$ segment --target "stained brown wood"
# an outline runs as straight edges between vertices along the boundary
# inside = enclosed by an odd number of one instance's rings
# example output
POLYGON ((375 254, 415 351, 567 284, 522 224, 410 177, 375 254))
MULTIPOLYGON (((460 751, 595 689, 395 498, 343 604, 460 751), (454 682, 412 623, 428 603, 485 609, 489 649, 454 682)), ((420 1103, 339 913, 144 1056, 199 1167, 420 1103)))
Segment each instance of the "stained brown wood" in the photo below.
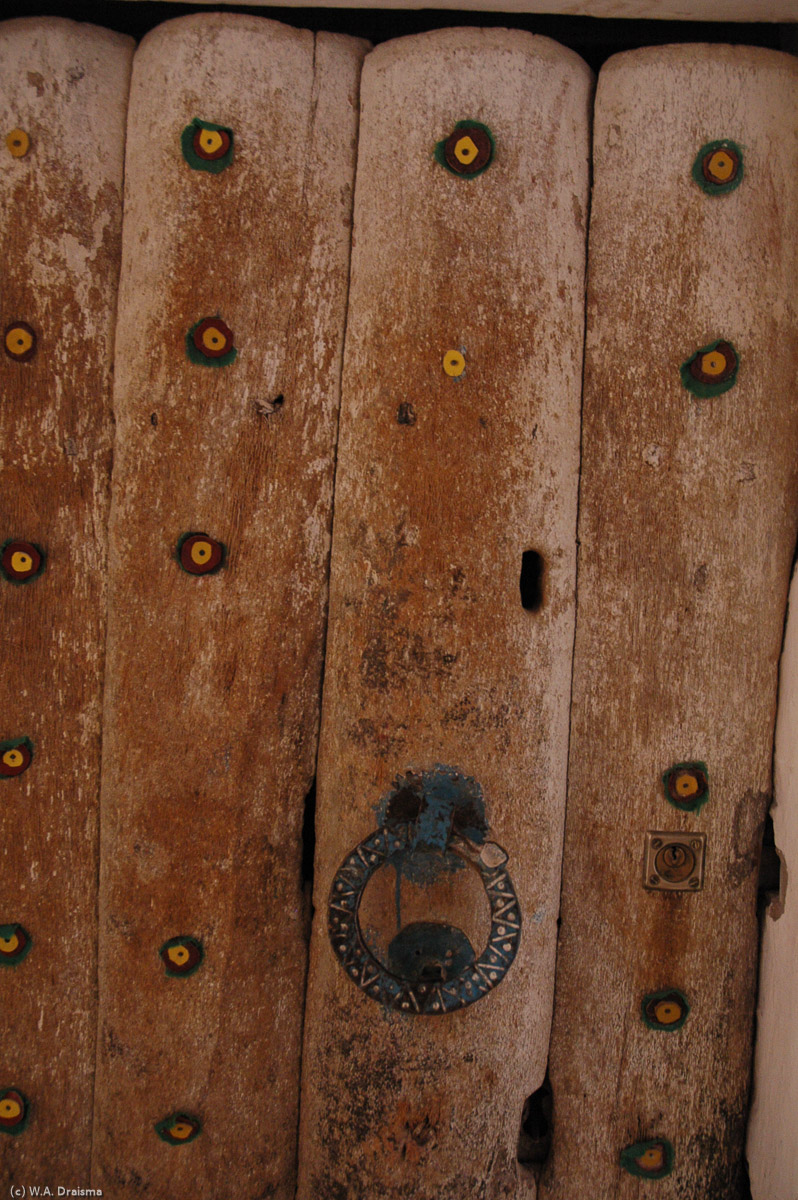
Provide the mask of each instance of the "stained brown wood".
MULTIPOLYGON (((572 638, 590 73, 582 61, 554 43, 519 32, 460 28, 384 44, 364 64, 352 277, 346 346, 320 765, 314 928, 303 1062, 299 1197, 303 1200, 413 1196, 414 1200, 534 1195, 534 1181, 515 1161, 522 1105, 546 1072, 565 779, 572 638), (445 777, 447 767, 482 787, 490 839, 505 848, 523 919, 519 955, 494 991, 460 1011, 417 1016, 410 998, 395 1011, 351 981, 328 936, 328 907, 339 865, 380 826, 377 804, 407 771, 445 777), (460 178, 435 160, 435 146, 468 118, 488 126, 495 140, 494 162, 476 178, 460 178), (543 558, 542 604, 533 612, 521 607, 522 553, 532 550, 543 558), (465 374, 446 375, 443 360, 451 350, 465 357, 465 374)), ((430 920, 455 923, 481 956, 490 926, 486 888, 472 864, 426 885, 401 882, 402 927, 430 920)), ((360 922, 383 967, 398 923, 395 871, 383 864, 363 892, 360 922)))
POLYGON ((555 1119, 553 1156, 539 1193, 545 1198, 657 1196, 725 1200, 738 1196, 749 1075, 757 943, 755 900, 763 821, 769 802, 778 659, 796 524, 796 361, 795 280, 798 213, 794 183, 798 157, 794 120, 798 65, 787 56, 742 47, 678 46, 638 51, 611 59, 600 76, 596 104, 583 437, 577 625, 562 915, 551 1061, 555 1119), (643 843, 647 830, 707 834, 706 879, 700 892, 666 894, 643 888, 643 843), (716 338, 728 339, 740 354, 737 383, 724 394, 701 400, 682 387, 679 365, 716 338), (707 196, 690 171, 702 144, 726 137, 742 147, 745 175, 735 191, 707 196), (693 759, 707 764, 711 798, 699 813, 680 812, 666 800, 660 776, 673 765, 693 759), (675 1146, 674 1173, 654 1185, 621 1170, 619 1152, 628 1144, 662 1136, 675 1146), (693 1010, 680 1031, 652 1031, 640 1019, 643 995, 674 986, 685 993, 693 1010))
POLYGON ((130 105, 123 271, 118 319, 115 400, 117 431, 111 534, 108 676, 105 711, 100 952, 101 1017, 93 1180, 114 1195, 290 1197, 294 1189, 299 1056, 307 937, 300 870, 303 803, 314 774, 357 115, 357 83, 363 43, 300 31, 253 17, 215 14, 182 18, 150 33, 136 54, 130 105), (195 118, 233 129, 233 162, 220 174, 192 169, 181 155, 181 132, 195 118), (219 316, 233 333, 239 356, 228 366, 201 366, 187 358, 186 331, 207 316, 219 316), (175 557, 179 537, 204 532, 227 547, 223 569, 205 576, 184 572, 175 557), (168 977, 158 952, 167 940, 186 935, 202 942, 205 960, 190 978, 168 977), (154 1125, 178 1111, 199 1118, 203 1131, 187 1145, 160 1141, 154 1125))
MULTIPOLYGON (((33 745, 33 760, 23 774, 0 780, 4 835, 0 860, 0 926, 21 925, 33 943, 24 961, 0 968, 0 1094, 10 1087, 29 1100, 29 1123, 17 1136, 0 1135, 0 1177, 5 1185, 88 1180, 95 1050, 98 826, 107 513, 110 487, 112 338, 120 251, 125 108, 133 41, 105 30, 58 19, 32 19, 0 24, 0 331, 21 320, 37 335, 35 355, 17 362, 0 347, 0 544, 13 538, 44 550, 44 572, 22 584, 0 579, 0 624, 3 630, 4 664, 0 685, 0 742, 27 737, 33 745)), ((17 933, 3 931, 9 945, 17 933)))

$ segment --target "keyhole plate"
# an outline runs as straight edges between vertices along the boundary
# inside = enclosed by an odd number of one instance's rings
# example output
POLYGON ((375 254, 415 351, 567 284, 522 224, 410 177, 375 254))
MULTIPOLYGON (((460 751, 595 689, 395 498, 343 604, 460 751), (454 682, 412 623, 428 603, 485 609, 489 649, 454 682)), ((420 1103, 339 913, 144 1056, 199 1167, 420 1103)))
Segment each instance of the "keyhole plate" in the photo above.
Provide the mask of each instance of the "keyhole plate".
POLYGON ((706 834, 700 833, 650 831, 646 833, 643 882, 646 889, 653 890, 694 892, 703 889, 706 846, 706 834))

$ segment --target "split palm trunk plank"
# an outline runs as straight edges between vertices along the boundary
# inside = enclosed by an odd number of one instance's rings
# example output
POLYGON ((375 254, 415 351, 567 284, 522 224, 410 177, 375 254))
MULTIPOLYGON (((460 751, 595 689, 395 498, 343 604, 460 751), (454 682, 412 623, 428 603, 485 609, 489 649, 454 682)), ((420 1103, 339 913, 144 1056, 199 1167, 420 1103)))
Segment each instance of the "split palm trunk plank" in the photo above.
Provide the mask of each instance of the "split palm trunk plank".
POLYGON ((595 122, 580 516, 580 562, 562 916, 551 1060, 555 1120, 553 1156, 540 1189, 546 1200, 584 1196, 632 1198, 648 1185, 619 1164, 624 1147, 658 1144, 634 1153, 631 1169, 662 1175, 672 1143, 673 1171, 654 1186, 661 1198, 728 1200, 739 1195, 750 1062, 757 948, 756 893, 763 824, 769 803, 778 660, 796 526, 797 411, 795 403, 798 144, 793 116, 798 95, 798 64, 786 55, 742 47, 678 46, 637 51, 610 59, 599 79, 595 122), (677 832, 691 851, 697 834, 707 835, 704 888, 671 893, 644 888, 644 840, 647 833, 677 832), (705 764, 710 795, 701 809, 688 809, 699 792, 685 779, 679 808, 667 799, 662 774, 683 763, 705 764), (640 1012, 644 997, 677 990, 691 1007, 680 1029, 668 1004, 661 1011, 666 1028, 648 1028, 640 1012), (725 378, 718 354, 740 358, 735 382, 725 378), (679 368, 698 352, 704 383, 685 367, 685 388, 679 368))
POLYGON ((54 19, 12 21, 0 26, 0 323, 4 343, 0 351, 0 543, 24 543, 4 549, 0 601, 4 656, 0 689, 1 797, 4 832, 0 874, 0 1177, 8 1186, 88 1182, 95 1054, 98 830, 101 707, 104 652, 106 539, 111 460, 111 362, 121 239, 124 127, 133 40, 95 27, 54 19))
POLYGON ((798 860, 798 620, 798 575, 794 575, 790 592, 789 612, 779 678, 779 700, 776 731, 773 820, 775 843, 781 862, 778 893, 774 888, 764 925, 758 996, 753 1097, 747 1142, 752 1200, 790 1200, 798 1194, 798 1156, 794 1150, 798 1141, 798 1022, 795 999, 798 986, 798 898, 793 871, 798 860))
POLYGON ((565 782, 573 623, 590 71, 572 52, 528 33, 457 28, 388 43, 368 56, 364 66, 353 261, 345 361, 320 762, 315 914, 303 1065, 299 1198, 303 1200, 413 1196, 415 1200, 534 1195, 534 1179, 515 1161, 522 1107, 545 1074, 551 1007, 565 782), (358 947, 352 908, 357 893, 366 959, 358 947), (519 588, 524 552, 528 552, 524 599, 519 588))
POLYGON ((115 399, 117 434, 111 525, 108 675, 105 712, 100 951, 101 1014, 94 1182, 116 1195, 196 1196, 216 1200, 233 1186, 238 1197, 293 1197, 306 938, 301 875, 303 801, 314 775, 357 122, 357 86, 364 45, 352 39, 307 33, 249 16, 206 14, 173 20, 147 36, 135 57, 129 121, 123 267, 117 330, 115 399), (205 957, 194 973, 192 942, 162 960, 161 948, 177 937, 200 943, 205 957), (197 145, 199 127, 180 137, 195 118, 230 132, 197 145), (195 340, 186 333, 205 318, 222 321, 195 340), (226 548, 218 572, 213 568, 217 541, 226 548), (181 549, 182 536, 209 535, 181 549))

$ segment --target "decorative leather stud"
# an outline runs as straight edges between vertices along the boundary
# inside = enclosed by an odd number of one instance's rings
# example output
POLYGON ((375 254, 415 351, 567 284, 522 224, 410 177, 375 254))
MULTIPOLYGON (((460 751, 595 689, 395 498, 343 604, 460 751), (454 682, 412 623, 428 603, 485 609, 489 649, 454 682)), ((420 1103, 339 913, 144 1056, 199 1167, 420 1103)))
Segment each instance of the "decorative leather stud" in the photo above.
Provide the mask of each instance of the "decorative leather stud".
POLYGON ((702 398, 714 397, 728 391, 736 382, 739 364, 739 356, 730 342, 723 340, 717 340, 697 350, 680 368, 680 375, 684 387, 693 394, 702 398))
POLYGON ((703 762, 683 762, 675 765, 667 770, 662 777, 666 797, 670 803, 683 811, 694 812, 700 810, 709 798, 709 786, 707 768, 703 762))
POLYGON ((690 1012, 690 1005, 685 995, 677 989, 668 989, 644 996, 641 1005, 641 1013, 644 1024, 651 1029, 661 1031, 676 1031, 682 1028, 690 1012))
POLYGON ((15 966, 22 962, 29 952, 32 946, 32 939, 25 929, 19 924, 0 925, 0 966, 15 966))
POLYGON ((17 320, 10 323, 6 328, 4 334, 4 350, 9 357, 18 362, 27 362, 35 355, 37 346, 37 336, 33 328, 24 321, 17 320))
POLYGON ((29 1104, 26 1097, 16 1088, 0 1089, 0 1131, 15 1136, 23 1132, 28 1123, 29 1115, 29 1104))
POLYGON ((27 583, 42 573, 45 565, 45 555, 41 548, 32 543, 18 540, 11 540, 4 543, 0 552, 0 573, 6 581, 18 584, 27 583))
POLYGON ((226 546, 202 532, 191 532, 182 535, 177 544, 177 557, 182 569, 191 575, 203 575, 212 574, 220 570, 224 565, 226 557, 226 546))
POLYGON ((22 774, 31 764, 33 756, 33 744, 27 737, 22 737, 0 742, 0 779, 15 777, 22 774))
POLYGON ((465 371, 466 364, 464 354, 458 350, 449 350, 444 355, 442 361, 443 369, 446 375, 452 378, 459 378, 465 371))
POLYGON ((27 154, 30 147, 30 139, 28 134, 20 128, 16 128, 7 134, 6 139, 6 146, 11 155, 16 158, 22 158, 27 154))
POLYGON ((708 143, 701 148, 693 163, 692 176, 695 182, 708 194, 717 195, 729 193, 738 187, 743 177, 743 155, 740 146, 729 138, 708 143))
POLYGON ((234 345, 234 335, 228 326, 218 317, 208 317, 202 319, 190 328, 186 335, 186 347, 189 360, 199 365, 220 367, 228 365, 233 362, 237 355, 237 350, 234 345))
POLYGON ((163 1119, 155 1125, 155 1131, 162 1140, 172 1145, 184 1145, 194 1140, 201 1131, 201 1122, 197 1117, 181 1112, 176 1112, 163 1119))
POLYGON ((233 129, 195 118, 183 131, 181 137, 181 146, 183 155, 186 161, 193 169, 218 174, 229 166, 233 159, 233 129))
POLYGON ((472 178, 484 172, 491 164, 495 149, 493 135, 487 126, 472 120, 465 120, 457 123, 452 133, 436 145, 435 154, 437 161, 449 171, 462 177, 472 178))
POLYGON ((664 1138, 660 1138, 632 1144, 621 1151, 620 1164, 630 1174, 637 1177, 651 1179, 662 1179, 672 1172, 674 1161, 674 1150, 672 1144, 664 1138))
POLYGON ((179 936, 169 939, 161 948, 159 953, 164 965, 166 975, 172 977, 188 977, 197 971, 203 961, 204 953, 201 942, 191 936, 179 936))

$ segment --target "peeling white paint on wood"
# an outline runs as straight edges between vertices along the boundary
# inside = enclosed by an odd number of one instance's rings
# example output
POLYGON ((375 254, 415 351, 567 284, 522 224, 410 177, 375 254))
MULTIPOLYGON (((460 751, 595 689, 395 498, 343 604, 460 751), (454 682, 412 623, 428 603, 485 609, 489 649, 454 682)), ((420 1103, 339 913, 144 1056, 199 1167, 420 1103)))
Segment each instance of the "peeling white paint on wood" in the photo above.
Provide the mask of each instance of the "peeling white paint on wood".
POLYGON ((172 21, 146 36, 135 57, 129 118, 123 263, 116 345, 115 406, 117 425, 110 538, 108 671, 104 731, 100 965, 101 1013, 93 1182, 118 1196, 152 1192, 217 1200, 231 1189, 240 1197, 293 1198, 301 1029, 307 944, 300 866, 303 800, 314 776, 356 139, 358 81, 364 42, 298 30, 249 15, 203 14, 172 21), (181 131, 194 117, 233 129, 233 163, 218 175, 192 169, 181 155, 181 131), (188 361, 185 334, 200 318, 219 314, 233 332, 239 355, 230 366, 210 368, 188 361), (180 535, 205 531, 228 547, 227 565, 215 576, 182 573, 174 555, 180 535), (206 961, 189 979, 167 978, 158 954, 163 942, 182 933, 203 941, 206 961), (181 1109, 200 1118, 204 1130, 191 1145, 177 1150, 156 1137, 155 1122, 181 1109), (280 394, 284 403, 266 416, 261 403, 280 394))
MULTIPOLYGON (((320 768, 314 928, 304 1050, 299 1192, 302 1200, 534 1196, 534 1179, 515 1162, 522 1107, 545 1073, 551 1009, 566 765, 575 581, 575 543, 591 73, 579 58, 549 40, 507 30, 450 29, 387 43, 370 54, 364 64, 354 243, 342 401, 320 768), (464 1010, 440 1016, 390 1015, 352 983, 334 954, 326 926, 332 878, 347 853, 377 828, 376 804, 400 774, 449 765, 482 784, 492 838, 506 848, 524 919, 519 955, 496 990, 464 1010), (434 148, 465 118, 484 123, 496 138, 495 161, 475 179, 458 178, 435 161, 434 148), (535 613, 522 608, 519 586, 522 552, 533 549, 545 559, 543 607, 535 613), (448 378, 441 365, 445 351, 462 348, 467 366, 462 378, 448 378)), ((468 931, 478 955, 484 946, 487 902, 479 877, 470 867, 445 885, 405 890, 402 923, 434 916, 468 931)), ((361 920, 385 943, 395 929, 393 871, 384 866, 365 890, 361 920)))
POLYGON ((762 830, 769 802, 778 662, 796 526, 798 412, 796 405, 798 222, 797 62, 784 54, 742 47, 693 45, 645 49, 611 58, 599 76, 595 120, 581 487, 579 583, 562 913, 551 1059, 555 1106, 555 1147, 539 1191, 544 1200, 571 1200, 576 1195, 637 1197, 645 1185, 618 1165, 623 1147, 647 1138, 667 1137, 676 1149, 673 1175, 650 1185, 662 1199, 732 1200, 741 1194, 758 941, 755 905, 762 830), (706 881, 697 894, 668 894, 643 889, 643 843, 649 829, 707 834, 706 881), (697 399, 682 387, 679 366, 700 347, 722 336, 741 354, 736 386, 716 398, 697 399), (707 196, 691 178, 692 163, 703 143, 730 137, 744 149, 744 181, 728 195, 707 196), (700 760, 708 766, 711 799, 698 814, 681 812, 666 801, 661 776, 672 764, 700 760), (686 994, 693 1010, 682 1030, 666 1033, 645 1028, 640 1012, 643 995, 673 986, 686 994))

